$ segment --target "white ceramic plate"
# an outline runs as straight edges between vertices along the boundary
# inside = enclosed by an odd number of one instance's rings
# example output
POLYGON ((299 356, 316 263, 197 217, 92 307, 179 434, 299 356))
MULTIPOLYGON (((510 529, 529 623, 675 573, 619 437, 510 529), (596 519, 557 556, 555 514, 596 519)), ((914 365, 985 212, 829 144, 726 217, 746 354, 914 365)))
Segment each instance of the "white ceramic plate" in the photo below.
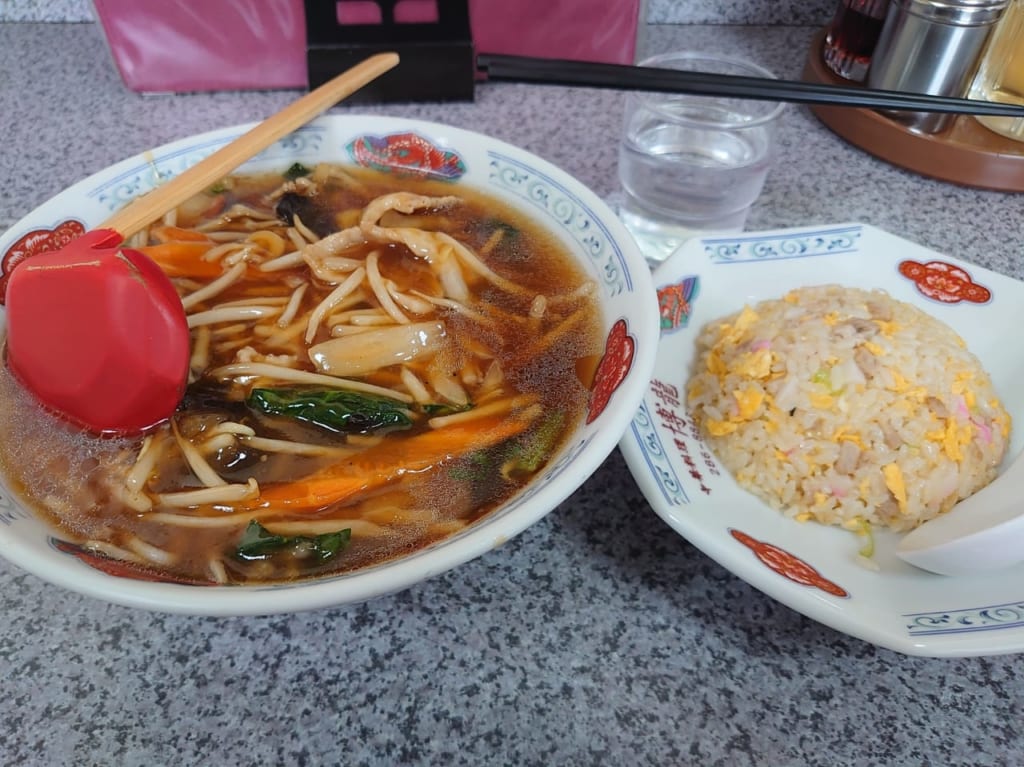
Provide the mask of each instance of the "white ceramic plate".
POLYGON ((737 486, 693 431, 682 396, 694 356, 694 338, 703 324, 758 300, 776 298, 794 287, 831 283, 885 289, 895 298, 915 304, 955 328, 985 365, 1016 425, 1004 467, 1020 449, 1024 420, 1024 358, 1013 341, 1024 325, 1024 283, 935 252, 869 226, 855 223, 691 240, 654 273, 662 316, 662 335, 652 383, 620 446, 633 474, 654 510, 681 535, 736 575, 795 610, 847 634, 907 654, 931 656, 970 656, 1024 651, 1024 565, 991 574, 951 578, 920 571, 895 556, 896 534, 876 532, 875 572, 856 561, 862 539, 842 529, 792 522, 737 486))
MULTIPOLYGON (((627 428, 650 379, 657 347, 658 317, 650 271, 631 237, 605 203, 572 177, 538 157, 483 135, 439 124, 403 119, 345 114, 324 117, 293 133, 244 166, 243 171, 285 170, 293 163, 327 161, 373 166, 394 174, 428 174, 483 190, 526 212, 561 239, 598 286, 603 312, 605 338, 616 339, 608 356, 618 374, 604 377, 612 398, 603 409, 592 408, 590 422, 580 427, 561 452, 524 491, 467 530, 412 555, 350 574, 274 586, 231 587, 199 586, 141 580, 140 574, 74 549, 26 509, 0 477, 0 554, 20 567, 61 586, 115 603, 173 612, 219 615, 262 614, 297 611, 358 601, 405 588, 497 547, 549 512, 572 493, 600 466, 627 428)), ((0 279, 25 252, 54 246, 77 231, 97 226, 124 203, 197 162, 252 126, 236 126, 174 142, 121 162, 82 181, 31 212, 0 237, 0 279)), ((0 339, 6 324, 0 307, 0 339)))

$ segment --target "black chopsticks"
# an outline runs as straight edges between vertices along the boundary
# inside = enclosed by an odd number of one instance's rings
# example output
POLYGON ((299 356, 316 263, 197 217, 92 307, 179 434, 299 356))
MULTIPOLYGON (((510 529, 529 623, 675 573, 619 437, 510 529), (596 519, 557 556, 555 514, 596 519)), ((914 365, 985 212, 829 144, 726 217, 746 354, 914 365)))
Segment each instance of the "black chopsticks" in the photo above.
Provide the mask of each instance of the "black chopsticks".
POLYGON ((477 56, 477 68, 490 80, 697 95, 732 96, 746 99, 865 108, 1018 117, 1024 117, 1024 106, 976 100, 847 86, 613 64, 537 58, 482 53, 477 56))

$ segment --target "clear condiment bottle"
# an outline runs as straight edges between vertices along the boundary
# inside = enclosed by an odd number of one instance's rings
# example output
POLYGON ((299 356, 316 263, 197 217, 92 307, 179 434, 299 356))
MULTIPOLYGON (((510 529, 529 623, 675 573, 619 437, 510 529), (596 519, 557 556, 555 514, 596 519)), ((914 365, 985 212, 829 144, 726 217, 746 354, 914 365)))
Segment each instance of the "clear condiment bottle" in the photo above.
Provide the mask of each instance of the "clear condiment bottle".
MULTIPOLYGON (((994 31, 971 89, 971 97, 996 102, 1024 105, 1024 0, 1014 0, 994 31)), ((1024 141, 1024 118, 988 116, 977 116, 976 119, 989 129, 1015 140, 1024 141)))
POLYGON ((890 0, 840 0, 826 34, 823 50, 823 58, 829 69, 845 79, 861 82, 865 79, 874 49, 880 35, 890 0))

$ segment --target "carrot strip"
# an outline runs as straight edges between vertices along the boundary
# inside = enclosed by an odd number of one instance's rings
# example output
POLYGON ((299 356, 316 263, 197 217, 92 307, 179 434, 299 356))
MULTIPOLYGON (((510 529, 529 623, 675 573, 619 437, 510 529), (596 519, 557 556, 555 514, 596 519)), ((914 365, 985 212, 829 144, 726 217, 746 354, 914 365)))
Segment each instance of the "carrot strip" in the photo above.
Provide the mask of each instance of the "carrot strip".
POLYGON ((208 242, 187 241, 189 242, 169 242, 141 247, 137 249, 158 264, 169 277, 218 277, 224 272, 221 263, 205 261, 202 257, 210 248, 212 244, 208 242))
POLYGON ((166 225, 152 226, 149 231, 150 237, 159 243, 182 242, 202 242, 212 245, 212 242, 205 233, 198 231, 181 227, 166 225))
MULTIPOLYGON (((152 259, 168 277, 181 277, 201 279, 213 279, 222 275, 226 269, 219 261, 207 261, 202 257, 214 244, 210 242, 183 241, 144 246, 136 249, 152 259)), ((280 272, 265 272, 249 267, 246 272, 246 279, 257 280, 263 282, 279 278, 280 272)))
POLYGON ((462 455, 496 445, 522 432, 529 424, 525 419, 494 417, 423 433, 395 443, 387 440, 349 459, 325 468, 299 481, 269 486, 262 489, 260 498, 249 503, 235 506, 235 510, 271 508, 294 511, 310 511, 320 509, 347 499, 360 492, 385 485, 407 473, 423 471, 462 455))

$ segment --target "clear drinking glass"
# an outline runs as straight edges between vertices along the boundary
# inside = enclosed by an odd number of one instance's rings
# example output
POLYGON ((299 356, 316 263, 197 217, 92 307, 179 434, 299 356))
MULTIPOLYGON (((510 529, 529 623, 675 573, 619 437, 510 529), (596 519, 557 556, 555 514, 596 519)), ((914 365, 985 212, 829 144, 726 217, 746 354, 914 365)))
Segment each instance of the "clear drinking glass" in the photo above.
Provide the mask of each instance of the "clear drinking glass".
MULTIPOLYGON (((619 152, 619 176, 624 195, 619 215, 653 266, 664 259, 689 238, 703 233, 741 231, 752 205, 759 196, 777 153, 777 123, 783 104, 715 96, 638 93, 628 95, 619 152)), ((703 54, 682 52, 659 55, 639 63, 646 66, 760 77, 774 77, 767 69, 738 59, 703 54)))

